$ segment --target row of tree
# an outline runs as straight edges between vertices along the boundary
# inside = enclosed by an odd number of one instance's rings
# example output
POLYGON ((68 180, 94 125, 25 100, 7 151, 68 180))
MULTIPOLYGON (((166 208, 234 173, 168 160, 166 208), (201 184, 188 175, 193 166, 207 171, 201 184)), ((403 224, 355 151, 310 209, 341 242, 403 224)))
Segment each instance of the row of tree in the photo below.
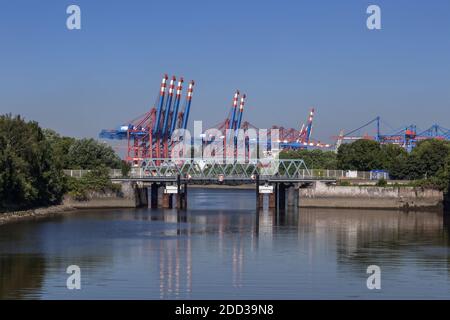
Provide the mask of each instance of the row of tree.
MULTIPOLYGON (((35 121, 27 122, 19 116, 3 115, 0 119, 0 209, 31 207, 59 203, 66 192, 72 191, 81 197, 88 188, 99 186, 104 189, 109 168, 119 168, 126 172, 130 168, 118 156, 110 146, 100 143, 93 139, 78 139, 61 136, 51 129, 41 129, 35 121), (84 180, 76 181, 66 178, 62 169, 83 169, 96 170, 84 180), (106 179, 97 176, 104 174, 106 179)), ((393 144, 382 145, 375 141, 359 140, 349 144, 341 145, 337 153, 318 150, 290 150, 281 152, 281 158, 300 158, 304 160, 308 168, 354 170, 366 171, 375 170, 387 170, 393 179, 417 180, 423 186, 448 190, 450 178, 450 142, 436 140, 426 140, 421 142, 409 154, 402 148, 393 144)))
POLYGON ((19 116, 3 115, 0 118, 0 209, 14 209, 50 205, 60 203, 64 195, 73 185, 63 173, 63 169, 76 169, 123 168, 124 165, 122 161, 110 146, 100 143, 93 139, 78 139, 66 137, 62 137, 54 131, 40 128, 37 122, 32 121, 28 122, 19 116))
POLYGON ((122 161, 112 148, 106 144, 100 143, 92 138, 88 139, 77 139, 70 137, 61 136, 51 129, 44 129, 43 131, 45 137, 52 147, 52 149, 56 159, 63 168, 68 169, 88 169, 90 170, 99 168, 101 166, 105 166, 109 168, 121 168, 123 163, 122 161))
POLYGON ((307 168, 312 169, 338 169, 337 158, 335 153, 331 151, 323 151, 319 149, 310 150, 304 149, 298 150, 285 150, 280 153, 280 158, 287 159, 303 159, 307 168))
POLYGON ((337 153, 328 151, 316 150, 293 150, 283 151, 280 156, 283 158, 302 158, 305 162, 308 168, 323 169, 357 170, 361 171, 382 170, 387 171, 392 179, 399 180, 414 180, 419 184, 429 187, 447 190, 450 180, 450 143, 446 141, 431 139, 419 142, 412 152, 408 153, 400 146, 392 144, 381 144, 375 141, 367 140, 358 140, 352 143, 340 145, 337 153))
POLYGON ((365 140, 359 140, 350 144, 344 144, 339 148, 336 156, 338 169, 347 170, 360 170, 364 171, 377 170, 384 170, 388 171, 392 179, 414 180, 429 179, 435 177, 440 177, 445 178, 448 173, 448 166, 450 163, 450 142, 434 139, 430 139, 419 142, 412 152, 408 153, 398 145, 388 144, 381 144, 375 141, 365 140))

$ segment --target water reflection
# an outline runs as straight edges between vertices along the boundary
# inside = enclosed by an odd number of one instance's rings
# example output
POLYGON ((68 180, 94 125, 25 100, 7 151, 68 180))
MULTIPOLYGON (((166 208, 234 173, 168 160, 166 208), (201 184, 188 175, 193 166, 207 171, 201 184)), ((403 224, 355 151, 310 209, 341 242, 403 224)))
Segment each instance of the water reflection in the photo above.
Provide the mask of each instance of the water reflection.
POLYGON ((414 252, 414 263, 422 267, 426 267, 434 263, 438 264, 445 260, 447 272, 449 264, 449 225, 443 221, 448 221, 448 216, 441 213, 429 212, 421 212, 405 213, 401 212, 360 210, 356 211, 338 211, 329 209, 327 210, 302 210, 299 221, 299 227, 307 228, 310 232, 317 233, 335 234, 335 242, 337 262, 351 268, 366 267, 371 263, 388 261, 390 265, 400 265, 408 259, 408 254, 414 252))
POLYGON ((45 260, 42 256, 36 255, 38 256, 23 255, 17 254, 19 255, 4 255, 0 256, 0 268, 1 272, 0 283, 0 299, 19 299, 24 297, 24 292, 39 292, 42 288, 42 283, 44 276, 45 260), (24 290, 17 290, 18 287, 24 290))
POLYGON ((151 299, 274 298, 406 298, 427 297, 450 298, 449 265, 449 217, 440 213, 317 209, 310 210, 293 208, 278 213, 272 210, 254 211, 254 193, 243 191, 237 193, 219 190, 197 190, 190 191, 189 211, 147 209, 88 211, 55 219, 4 226, 0 228, 0 298, 147 298, 151 299), (365 286, 366 269, 369 264, 381 265, 384 274, 383 290, 378 294, 368 291, 365 286), (83 271, 83 289, 79 292, 69 292, 65 287, 65 268, 71 264, 79 264, 83 271), (211 202, 219 209, 211 210, 211 202))

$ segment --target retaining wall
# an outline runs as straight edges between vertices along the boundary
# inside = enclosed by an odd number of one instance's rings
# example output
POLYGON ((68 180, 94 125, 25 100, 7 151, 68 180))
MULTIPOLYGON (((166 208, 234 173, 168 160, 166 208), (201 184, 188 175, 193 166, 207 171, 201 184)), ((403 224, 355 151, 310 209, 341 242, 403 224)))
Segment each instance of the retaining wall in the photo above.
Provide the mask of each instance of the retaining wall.
POLYGON ((391 209, 437 209, 442 208, 444 197, 441 191, 409 187, 393 187, 341 186, 328 186, 324 183, 316 182, 312 187, 299 189, 299 207, 343 208, 391 209))
POLYGON ((121 192, 114 192, 110 191, 104 192, 90 192, 87 196, 87 200, 79 201, 70 196, 66 196, 64 199, 64 204, 76 208, 133 208, 145 206, 148 206, 148 201, 147 188, 139 187, 130 182, 122 183, 121 192))

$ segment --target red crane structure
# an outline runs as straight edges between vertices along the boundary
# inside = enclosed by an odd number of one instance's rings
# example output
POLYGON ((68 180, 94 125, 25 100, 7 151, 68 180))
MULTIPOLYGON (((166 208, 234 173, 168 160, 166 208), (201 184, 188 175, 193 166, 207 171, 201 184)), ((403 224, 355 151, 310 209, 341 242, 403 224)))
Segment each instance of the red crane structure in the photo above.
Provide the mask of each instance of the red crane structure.
POLYGON ((136 166, 142 166, 145 159, 152 158, 169 158, 171 149, 173 143, 171 139, 172 133, 177 129, 186 129, 192 100, 194 81, 190 81, 186 96, 184 107, 180 112, 179 107, 182 98, 183 78, 179 79, 176 89, 175 99, 173 99, 175 90, 176 76, 171 78, 168 88, 167 83, 168 77, 166 73, 162 79, 157 101, 148 112, 130 121, 128 121, 116 129, 106 129, 101 131, 99 137, 104 139, 121 140, 127 140, 127 151, 125 160, 136 166))
POLYGON ((315 113, 315 109, 311 107, 306 124, 302 125, 300 130, 292 128, 286 128, 279 126, 274 125, 271 129, 279 129, 279 141, 281 149, 297 149, 320 148, 328 148, 331 146, 328 144, 324 144, 319 141, 315 141, 311 138, 312 134, 313 125, 313 121, 315 113))
MULTIPOLYGON (((105 139, 120 140, 126 140, 126 151, 125 160, 136 166, 144 166, 146 159, 166 159, 171 157, 171 152, 175 151, 172 136, 177 129, 186 129, 188 122, 192 100, 194 81, 190 81, 188 87, 183 108, 179 109, 182 98, 184 78, 179 78, 178 83, 175 75, 169 79, 167 73, 162 78, 157 99, 149 111, 138 117, 121 125, 115 129, 102 130, 98 137, 105 139)), ((242 155, 240 151, 245 150, 245 158, 250 159, 250 144, 260 144, 261 137, 254 137, 253 133, 249 135, 249 130, 253 129, 256 134, 260 129, 247 121, 243 121, 243 116, 247 96, 236 90, 233 96, 231 108, 227 118, 209 129, 218 129, 222 134, 218 136, 211 137, 206 130, 202 137, 202 146, 208 146, 216 139, 221 139, 224 156, 235 158, 242 155)), ((307 121, 299 130, 275 125, 267 130, 267 149, 272 150, 272 137, 276 137, 278 145, 276 149, 293 149, 326 148, 331 146, 311 139, 315 111, 313 107, 309 113, 307 121), (278 135, 272 134, 274 129, 278 129, 278 135)), ((193 137, 194 141, 199 137, 193 137)))

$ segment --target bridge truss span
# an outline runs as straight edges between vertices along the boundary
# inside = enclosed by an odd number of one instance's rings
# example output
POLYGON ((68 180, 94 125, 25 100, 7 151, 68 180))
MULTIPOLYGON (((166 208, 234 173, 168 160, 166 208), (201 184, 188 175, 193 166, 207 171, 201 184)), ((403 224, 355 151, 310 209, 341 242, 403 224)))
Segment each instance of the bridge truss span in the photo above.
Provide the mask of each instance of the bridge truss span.
POLYGON ((318 180, 313 171, 309 170, 303 159, 258 159, 242 162, 234 160, 226 160, 215 158, 185 158, 181 159, 157 158, 148 158, 143 163, 143 167, 139 168, 133 168, 130 174, 131 178, 147 180, 166 180, 175 179, 180 176, 184 179, 190 180, 213 181, 237 181, 253 183, 258 176, 260 180, 272 181, 291 181, 318 180))

